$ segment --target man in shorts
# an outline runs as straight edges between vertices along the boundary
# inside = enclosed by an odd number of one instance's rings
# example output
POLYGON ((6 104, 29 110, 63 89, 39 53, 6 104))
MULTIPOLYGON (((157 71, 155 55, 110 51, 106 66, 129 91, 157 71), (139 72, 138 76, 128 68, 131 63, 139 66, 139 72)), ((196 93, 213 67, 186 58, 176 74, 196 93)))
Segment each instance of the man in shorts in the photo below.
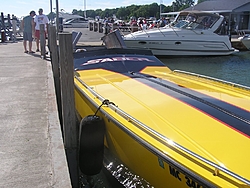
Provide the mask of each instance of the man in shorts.
POLYGON ((35 15, 35 11, 31 11, 29 15, 23 18, 22 23, 21 21, 21 25, 23 29, 23 40, 24 52, 27 53, 35 53, 32 50, 32 40, 33 42, 32 33, 34 32, 33 27, 33 18, 36 14, 35 15), (28 44, 29 52, 27 49, 27 42, 28 40, 28 44))
POLYGON ((40 24, 44 24, 45 34, 45 36, 47 32, 48 34, 48 26, 49 20, 47 16, 43 14, 43 9, 40 8, 38 12, 39 12, 39 15, 35 15, 37 16, 34 18, 35 34, 37 48, 36 52, 37 52, 41 51, 39 50, 40 36, 40 24))

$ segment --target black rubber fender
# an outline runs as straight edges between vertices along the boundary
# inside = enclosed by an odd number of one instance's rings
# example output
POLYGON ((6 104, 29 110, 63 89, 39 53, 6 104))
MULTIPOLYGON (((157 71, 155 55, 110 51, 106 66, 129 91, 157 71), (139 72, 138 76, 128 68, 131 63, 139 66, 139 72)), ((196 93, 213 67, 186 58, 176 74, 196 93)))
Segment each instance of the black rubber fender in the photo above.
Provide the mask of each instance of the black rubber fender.
POLYGON ((101 170, 103 165, 104 145, 104 141, 105 125, 104 121, 101 117, 94 115, 90 115, 83 118, 80 123, 79 138, 79 167, 82 173, 89 176, 98 174, 101 170))

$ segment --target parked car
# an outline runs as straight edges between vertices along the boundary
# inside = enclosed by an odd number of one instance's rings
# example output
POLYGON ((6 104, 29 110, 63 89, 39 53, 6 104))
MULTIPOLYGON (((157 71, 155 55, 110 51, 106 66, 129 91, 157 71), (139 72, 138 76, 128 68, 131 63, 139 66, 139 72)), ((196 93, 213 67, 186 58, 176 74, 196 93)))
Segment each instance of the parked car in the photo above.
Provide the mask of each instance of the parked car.
POLYGON ((75 28, 88 28, 88 20, 87 20, 83 18, 74 18, 76 19, 71 19, 65 22, 63 25, 64 28, 70 28, 68 27, 72 28, 70 27, 75 28))

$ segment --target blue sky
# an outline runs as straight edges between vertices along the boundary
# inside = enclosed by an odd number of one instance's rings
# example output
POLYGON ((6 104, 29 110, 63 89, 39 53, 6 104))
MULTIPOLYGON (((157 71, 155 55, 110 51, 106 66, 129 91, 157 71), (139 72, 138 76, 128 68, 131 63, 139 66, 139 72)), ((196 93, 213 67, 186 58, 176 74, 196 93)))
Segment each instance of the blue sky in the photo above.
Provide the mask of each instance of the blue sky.
MULTIPOLYGON (((39 8, 43 8, 44 12, 44 14, 48 14, 50 11, 50 0, 1 0, 0 11, 4 13, 4 15, 10 14, 11 15, 13 14, 20 18, 24 16, 28 15, 31 10, 35 10, 37 14, 39 8)), ((156 1, 148 0, 120 0, 122 1, 116 0, 86 0, 86 9, 93 9, 93 10, 97 9, 101 9, 103 10, 107 8, 117 8, 132 5, 132 4, 141 5, 150 4, 155 2, 159 4, 160 4, 160 1, 166 6, 171 5, 174 0, 161 0, 156 1)), ((73 9, 82 10, 84 10, 84 0, 58 0, 59 8, 59 10, 63 9, 67 12, 71 13, 73 9)), ((52 8, 56 8, 56 0, 52 0, 52 8)))

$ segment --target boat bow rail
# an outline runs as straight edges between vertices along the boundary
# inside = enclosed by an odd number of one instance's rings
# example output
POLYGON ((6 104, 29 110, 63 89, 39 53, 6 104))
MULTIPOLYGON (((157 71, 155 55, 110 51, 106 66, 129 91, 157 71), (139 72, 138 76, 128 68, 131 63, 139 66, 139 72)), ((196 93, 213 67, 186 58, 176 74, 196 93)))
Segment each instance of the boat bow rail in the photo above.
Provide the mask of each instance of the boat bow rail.
MULTIPOLYGON (((106 107, 110 108, 112 110, 127 121, 129 122, 141 130, 148 134, 159 142, 163 144, 172 150, 178 150, 180 154, 181 153, 183 157, 191 156, 192 157, 199 162, 205 163, 206 165, 210 166, 211 169, 213 169, 213 175, 218 176, 219 176, 220 172, 222 172, 235 179, 250 186, 250 180, 247 179, 229 170, 224 167, 213 162, 193 152, 179 144, 157 132, 125 112, 118 107, 112 102, 110 102, 106 99, 96 92, 83 81, 76 75, 75 74, 75 79, 83 86, 97 99, 103 104, 104 103, 106 107)), ((161 157, 165 157, 164 159, 168 161, 169 159, 165 154, 158 150, 159 153, 162 153, 161 157)), ((246 89, 250 88, 246 87, 236 84, 237 87, 242 87, 246 89)), ((182 72, 188 74, 190 73, 176 70, 175 72, 182 72)), ((223 82, 225 81, 214 79, 217 81, 223 82)), ((78 89, 81 93, 81 90, 78 86, 78 89)), ((231 84, 230 82, 226 82, 224 83, 231 84)), ((204 169, 208 171, 207 167, 204 169)), ((205 76, 205 78, 210 78, 205 76)), ((179 163, 175 161, 177 164, 179 163)), ((186 169, 185 167, 182 168, 186 169)), ((210 173, 210 168, 209 171, 210 173)))
POLYGON ((152 37, 151 34, 152 36, 152 32, 157 31, 155 30, 159 31, 160 35, 161 34, 163 35, 159 37, 168 37, 170 36, 166 35, 167 33, 163 31, 166 30, 171 29, 176 35, 177 36, 179 37, 178 31, 177 33, 174 27, 166 27, 168 28, 162 27, 164 28, 157 28, 146 30, 142 30, 135 33, 130 33, 129 35, 133 37, 135 39, 136 39, 136 35, 139 34, 140 36, 140 33, 145 33, 148 38, 152 37))

